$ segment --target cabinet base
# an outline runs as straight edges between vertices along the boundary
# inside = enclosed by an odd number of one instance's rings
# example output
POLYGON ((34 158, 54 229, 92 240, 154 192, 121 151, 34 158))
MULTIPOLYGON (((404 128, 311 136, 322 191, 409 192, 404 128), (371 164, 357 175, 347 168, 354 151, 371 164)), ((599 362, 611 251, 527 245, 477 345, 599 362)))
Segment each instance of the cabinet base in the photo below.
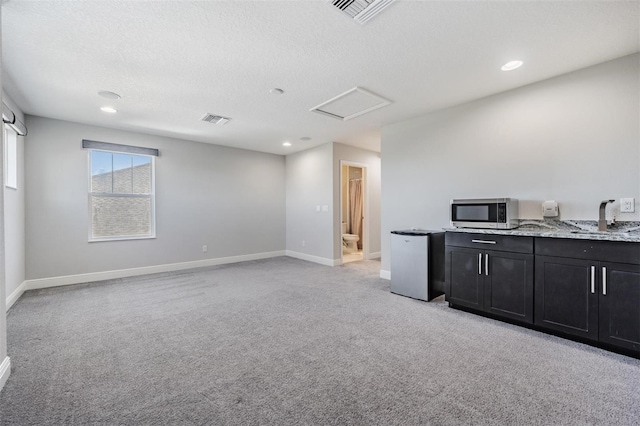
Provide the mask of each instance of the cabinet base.
POLYGON ((483 311, 479 311, 475 309, 453 304, 450 302, 448 307, 458 310, 470 313, 498 321, 522 327, 543 333, 556 336, 562 338, 612 352, 633 358, 640 359, 640 351, 634 351, 618 347, 611 345, 580 338, 564 333, 553 330, 550 330, 536 325, 496 316, 483 311))

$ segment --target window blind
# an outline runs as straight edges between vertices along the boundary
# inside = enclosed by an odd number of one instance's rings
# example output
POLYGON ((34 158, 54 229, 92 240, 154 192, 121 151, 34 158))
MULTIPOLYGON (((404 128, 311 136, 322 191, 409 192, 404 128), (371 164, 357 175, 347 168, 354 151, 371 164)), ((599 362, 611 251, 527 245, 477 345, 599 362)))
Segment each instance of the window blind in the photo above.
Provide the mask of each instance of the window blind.
POLYGON ((156 156, 159 156, 159 150, 152 148, 141 147, 125 145, 97 141, 87 140, 82 140, 82 148, 87 149, 93 149, 116 152, 156 156))
POLYGON ((3 101, 2 106, 2 115, 3 123, 7 124, 10 127, 16 132, 18 136, 27 136, 27 130, 26 125, 16 118, 15 114, 3 101))

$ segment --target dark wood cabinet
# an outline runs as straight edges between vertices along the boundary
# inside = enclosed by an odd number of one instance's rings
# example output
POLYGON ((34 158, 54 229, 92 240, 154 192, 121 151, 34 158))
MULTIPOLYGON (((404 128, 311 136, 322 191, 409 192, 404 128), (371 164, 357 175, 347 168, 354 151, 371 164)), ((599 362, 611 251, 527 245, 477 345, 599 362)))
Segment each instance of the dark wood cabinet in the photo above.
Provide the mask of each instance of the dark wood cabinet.
POLYGON ((599 341, 638 352, 640 355, 640 265, 636 265, 601 262, 601 288, 599 294, 599 341))
POLYGON ((546 329, 557 331, 591 341, 611 345, 640 354, 640 267, 638 260, 640 244, 602 241, 578 240, 560 241, 540 238, 536 240, 535 301, 535 324, 546 329))
POLYGON ((598 297, 595 287, 592 283, 592 274, 595 280, 595 269, 594 262, 586 260, 557 257, 536 256, 535 285, 535 324, 550 329, 563 332, 572 335, 597 341, 598 333, 598 297))
POLYGON ((484 276, 479 272, 481 265, 481 251, 465 248, 446 246, 445 256, 446 258, 446 271, 447 275, 445 280, 447 291, 445 292, 450 303, 452 304, 483 310, 483 288, 484 276))
POLYGON ((489 313, 493 315, 533 324, 533 253, 533 239, 529 237, 488 236, 468 234, 446 234, 446 270, 447 300, 451 304, 489 313), (521 253, 515 253, 498 249, 521 251, 521 253))
POLYGON ((533 304, 534 258, 532 254, 511 253, 491 251, 485 251, 484 310, 497 316, 506 317, 528 323, 533 323, 533 304))
POLYGON ((445 236, 445 278, 446 296, 451 306, 488 314, 493 317, 514 320, 539 330, 555 333, 640 357, 640 243, 630 242, 534 237, 458 232, 447 232, 445 236))

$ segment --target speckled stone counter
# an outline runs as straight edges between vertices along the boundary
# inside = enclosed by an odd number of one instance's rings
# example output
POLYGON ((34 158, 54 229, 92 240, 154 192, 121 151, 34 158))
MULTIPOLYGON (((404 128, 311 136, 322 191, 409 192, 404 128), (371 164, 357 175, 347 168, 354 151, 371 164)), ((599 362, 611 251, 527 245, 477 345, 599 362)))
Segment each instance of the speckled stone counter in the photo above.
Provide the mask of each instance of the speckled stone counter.
POLYGON ((640 242, 640 222, 618 222, 613 225, 609 225, 607 231, 598 231, 597 221, 579 221, 567 220, 563 221, 555 220, 520 220, 520 224, 518 228, 506 230, 464 228, 444 228, 448 232, 456 232, 501 235, 525 236, 557 238, 597 240, 631 242, 640 242))

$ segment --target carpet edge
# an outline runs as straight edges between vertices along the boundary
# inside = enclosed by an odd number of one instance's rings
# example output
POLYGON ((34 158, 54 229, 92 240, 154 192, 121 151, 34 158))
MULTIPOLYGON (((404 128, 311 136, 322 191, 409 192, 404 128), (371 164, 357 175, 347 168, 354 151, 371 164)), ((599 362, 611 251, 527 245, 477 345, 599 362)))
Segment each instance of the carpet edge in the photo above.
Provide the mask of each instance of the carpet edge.
POLYGON ((13 305, 22 295, 27 289, 27 281, 23 281, 8 297, 7 295, 6 304, 6 311, 10 311, 9 310, 13 305))

